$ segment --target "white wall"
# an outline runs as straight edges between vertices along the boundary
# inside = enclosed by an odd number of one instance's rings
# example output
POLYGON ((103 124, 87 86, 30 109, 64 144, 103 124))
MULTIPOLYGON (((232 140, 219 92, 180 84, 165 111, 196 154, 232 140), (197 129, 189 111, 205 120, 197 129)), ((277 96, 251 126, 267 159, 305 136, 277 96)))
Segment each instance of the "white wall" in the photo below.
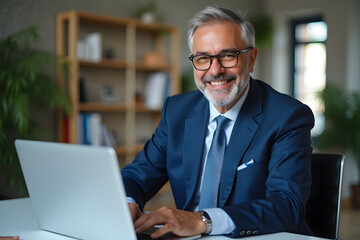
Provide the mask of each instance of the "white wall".
POLYGON ((349 32, 347 54, 347 74, 348 72, 347 81, 347 89, 350 90, 355 89, 360 90, 360 32, 360 0, 350 0, 350 3, 348 7, 349 15, 348 13, 349 28, 349 32))
MULTIPOLYGON (((271 77, 272 86, 282 92, 290 93, 290 52, 291 48, 290 44, 289 21, 295 18, 302 18, 310 16, 322 15, 328 27, 327 52, 327 67, 326 72, 327 82, 335 83, 348 89, 360 88, 360 52, 359 48, 360 38, 360 18, 358 13, 360 12, 360 1, 356 0, 304 0, 300 1, 294 0, 265 0, 265 11, 274 18, 276 28, 272 52, 271 72, 268 73, 271 77)), ((349 198, 351 193, 350 185, 358 181, 358 174, 352 156, 348 155, 345 162, 344 181, 343 197, 349 198)))

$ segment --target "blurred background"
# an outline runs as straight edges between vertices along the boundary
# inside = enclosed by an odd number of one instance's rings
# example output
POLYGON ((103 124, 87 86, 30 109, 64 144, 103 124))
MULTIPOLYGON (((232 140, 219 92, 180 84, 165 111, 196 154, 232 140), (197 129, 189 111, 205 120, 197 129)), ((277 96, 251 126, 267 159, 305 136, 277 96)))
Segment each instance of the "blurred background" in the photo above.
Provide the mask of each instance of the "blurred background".
MULTIPOLYGON (((155 15, 155 21, 174 27, 179 30, 178 67, 182 86, 181 91, 189 91, 195 88, 192 82, 192 67, 188 59, 190 52, 187 45, 187 22, 196 12, 207 6, 219 6, 242 12, 254 24, 256 32, 256 44, 259 49, 259 53, 253 77, 265 81, 279 91, 294 96, 311 107, 316 117, 316 125, 312 132, 315 151, 339 152, 346 155, 342 199, 344 208, 352 208, 352 185, 357 185, 359 181, 360 157, 357 153, 356 148, 360 149, 360 137, 356 137, 354 148, 340 142, 347 143, 347 139, 339 139, 339 144, 328 145, 322 148, 320 137, 326 127, 326 119, 324 115, 324 104, 317 95, 327 86, 331 86, 342 91, 342 95, 360 91, 360 14, 360 0, 354 0, 231 0, 157 0, 153 1, 143 0, 126 1, 122 0, 49 0, 0 0, 0 40, 31 26, 35 27, 38 34, 38 40, 31 45, 36 49, 56 54, 56 16, 60 13, 72 10, 78 10, 98 14, 123 18, 141 18, 140 12, 147 6, 152 6, 152 11, 155 15)), ((25 196, 27 195, 16 186, 9 184, 5 177, 9 167, 0 159, 0 189, 0 196, 5 199, 25 196)), ((51 133, 57 139, 58 118, 56 109, 44 112, 33 114, 37 122, 51 133)), ((355 103, 351 103, 350 110, 346 110, 343 115, 356 115, 354 108, 355 103)), ((56 80, 56 68, 47 73, 56 80)), ((343 136, 346 130, 338 129, 339 136, 343 136)), ((360 126, 360 122, 355 122, 354 133, 356 126, 360 126)), ((332 96, 336 100, 340 95, 336 95, 332 96)), ((349 125, 344 121, 341 125, 349 125)), ((5 86, 0 81, 0 87, 5 86)))

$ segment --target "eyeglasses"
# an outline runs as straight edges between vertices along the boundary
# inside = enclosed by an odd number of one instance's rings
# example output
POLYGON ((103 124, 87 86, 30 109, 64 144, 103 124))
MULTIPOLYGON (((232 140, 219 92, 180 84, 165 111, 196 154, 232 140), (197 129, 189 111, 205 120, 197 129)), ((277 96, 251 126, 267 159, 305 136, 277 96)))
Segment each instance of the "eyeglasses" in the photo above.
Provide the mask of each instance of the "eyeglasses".
POLYGON ((212 62, 212 58, 215 57, 217 58, 218 62, 222 67, 226 68, 230 68, 236 66, 238 63, 238 55, 247 51, 253 48, 251 46, 239 51, 224 51, 216 55, 207 55, 203 54, 193 55, 189 57, 189 59, 192 63, 195 69, 203 71, 210 69, 212 62))

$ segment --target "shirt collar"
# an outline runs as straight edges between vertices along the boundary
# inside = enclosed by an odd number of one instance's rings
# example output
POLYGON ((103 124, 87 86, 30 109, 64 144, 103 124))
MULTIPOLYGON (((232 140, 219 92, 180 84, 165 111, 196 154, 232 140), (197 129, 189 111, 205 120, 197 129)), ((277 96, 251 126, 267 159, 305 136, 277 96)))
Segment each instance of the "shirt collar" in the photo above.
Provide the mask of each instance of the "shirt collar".
POLYGON ((242 106, 248 94, 250 86, 250 81, 245 92, 241 98, 235 103, 235 105, 224 114, 222 114, 216 109, 214 105, 210 102, 209 103, 210 114, 209 123, 213 121, 214 121, 215 118, 220 115, 224 116, 232 121, 235 121, 242 106))

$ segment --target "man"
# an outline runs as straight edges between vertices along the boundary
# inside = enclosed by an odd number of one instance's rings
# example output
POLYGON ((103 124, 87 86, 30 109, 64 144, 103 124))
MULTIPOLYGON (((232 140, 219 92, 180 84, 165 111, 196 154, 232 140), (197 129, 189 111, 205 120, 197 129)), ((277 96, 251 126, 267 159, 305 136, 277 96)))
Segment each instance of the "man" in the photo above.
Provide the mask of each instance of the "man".
POLYGON ((192 53, 189 58, 193 64, 195 81, 199 90, 171 97, 165 101, 162 112, 162 118, 154 134, 134 161, 122 170, 122 174, 129 199, 129 205, 137 234, 156 224, 163 224, 162 228, 153 233, 151 237, 156 238, 169 232, 182 236, 188 236, 198 234, 226 234, 232 237, 236 237, 284 231, 306 234, 311 233, 305 221, 304 211, 311 183, 310 162, 311 152, 310 131, 314 123, 312 112, 308 107, 296 100, 277 92, 265 83, 251 78, 258 51, 255 47, 254 32, 251 24, 227 9, 208 7, 195 15, 189 22, 189 46, 192 53), (141 212, 145 204, 169 179, 177 209, 163 207, 146 215, 141 212), (226 119, 224 128, 218 126, 221 118, 226 119), (211 187, 216 190, 207 190, 211 187))

